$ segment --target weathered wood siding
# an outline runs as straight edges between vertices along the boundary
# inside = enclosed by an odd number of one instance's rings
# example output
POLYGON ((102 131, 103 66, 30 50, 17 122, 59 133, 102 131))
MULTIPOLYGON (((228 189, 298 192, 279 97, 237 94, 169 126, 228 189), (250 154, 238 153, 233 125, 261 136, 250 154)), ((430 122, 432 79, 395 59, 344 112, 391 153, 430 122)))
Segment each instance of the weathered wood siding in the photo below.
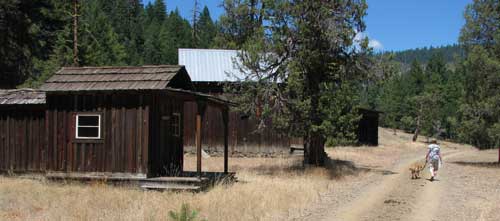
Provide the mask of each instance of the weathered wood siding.
POLYGON ((154 95, 151 112, 151 145, 149 154, 150 156, 150 173, 152 176, 173 175, 179 174, 183 169, 183 123, 182 119, 184 115, 183 112, 183 100, 177 97, 169 96, 166 94, 159 93, 154 95), (179 127, 180 125, 179 136, 174 136, 172 124, 174 112, 180 114, 179 127))
POLYGON ((108 93, 106 94, 94 94, 54 95, 47 96, 46 125, 47 136, 46 167, 48 171, 82 172, 114 172, 146 175, 148 171, 148 153, 150 124, 149 126, 151 96, 131 93, 108 93), (75 139, 75 122, 77 113, 101 113, 101 140, 81 140, 75 139))
MULTIPOLYGON (((268 154, 289 151, 290 143, 290 138, 271 129, 271 122, 265 122, 266 126, 263 131, 257 132, 259 122, 254 119, 242 117, 239 112, 229 111, 229 136, 228 138, 230 153, 235 154, 239 153, 258 154, 268 154)), ((207 107, 202 124, 202 145, 205 150, 217 152, 222 152, 224 147, 223 126, 222 112, 215 107, 207 107)), ((193 149, 195 145, 195 117, 197 110, 196 102, 186 102, 184 106, 184 146, 193 149)))
POLYGON ((45 125, 44 112, 42 107, 30 108, 34 105, 25 105, 7 109, 3 108, 0 111, 0 171, 27 172, 38 172, 44 170, 45 136, 45 125))

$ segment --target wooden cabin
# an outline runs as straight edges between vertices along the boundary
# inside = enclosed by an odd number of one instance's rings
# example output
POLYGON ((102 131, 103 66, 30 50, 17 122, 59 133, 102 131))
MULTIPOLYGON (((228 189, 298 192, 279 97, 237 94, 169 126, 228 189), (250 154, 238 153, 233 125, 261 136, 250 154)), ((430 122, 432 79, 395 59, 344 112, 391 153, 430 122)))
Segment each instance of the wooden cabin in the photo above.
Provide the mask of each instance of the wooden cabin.
MULTIPOLYGON (((195 91, 219 97, 227 97, 228 95, 223 89, 230 84, 238 84, 239 80, 244 78, 244 75, 234 62, 238 63, 237 56, 238 50, 208 49, 179 49, 179 65, 185 65, 191 77, 195 91)), ((289 136, 272 129, 273 125, 272 120, 267 120, 262 126, 260 121, 252 117, 247 116, 235 111, 230 111, 229 116, 230 120, 229 125, 229 138, 230 153, 237 155, 270 155, 289 152, 291 146, 302 146, 302 139, 289 137, 289 136), (258 130, 259 126, 264 129, 258 130)), ((208 138, 203 141, 203 148, 209 152, 222 152, 224 140, 222 135, 215 133, 223 128, 220 112, 212 108, 208 108, 203 123, 205 126, 203 132, 203 137, 208 138)), ((184 119, 184 125, 192 127, 195 123, 192 118, 196 112, 196 106, 191 103, 187 103, 184 108, 185 116, 191 116, 184 119)), ((186 128, 184 134, 185 145, 187 148, 194 149, 195 143, 195 135, 192 130, 186 128)))
POLYGON ((0 90, 0 171, 23 172, 39 172, 44 170, 45 138, 45 93, 36 90, 28 89, 23 89, 19 90, 0 90))
POLYGON ((381 112, 373 110, 365 109, 360 108, 359 111, 361 118, 359 121, 358 126, 358 143, 362 145, 377 146, 378 144, 378 131, 379 119, 379 115, 381 112))
MULTIPOLYGON (((14 106, 0 104, 1 110, 12 110, 0 118, 0 124, 3 144, 0 144, 0 150, 2 162, 0 169, 13 169, 19 171, 25 171, 30 168, 63 176, 90 176, 142 178, 164 176, 177 176, 183 173, 183 163, 184 103, 191 102, 198 106, 194 121, 199 123, 189 130, 202 131, 202 120, 206 107, 216 108, 224 116, 223 123, 227 127, 220 131, 227 138, 228 107, 229 103, 214 97, 192 92, 193 87, 189 76, 184 66, 144 66, 140 67, 64 67, 44 83, 41 89, 45 92, 43 106, 34 106, 36 103, 14 106), (21 116, 19 120, 13 120, 19 113, 13 113, 25 108, 31 112, 21 116), (13 148, 17 147, 19 143, 25 144, 24 149, 11 154, 13 148), (15 125, 25 125, 14 132, 15 125), (31 133, 35 134, 36 139, 32 137, 31 133)), ((197 172, 201 175, 201 133, 197 133, 197 172)), ((227 153, 225 154, 224 171, 228 171, 227 153)))

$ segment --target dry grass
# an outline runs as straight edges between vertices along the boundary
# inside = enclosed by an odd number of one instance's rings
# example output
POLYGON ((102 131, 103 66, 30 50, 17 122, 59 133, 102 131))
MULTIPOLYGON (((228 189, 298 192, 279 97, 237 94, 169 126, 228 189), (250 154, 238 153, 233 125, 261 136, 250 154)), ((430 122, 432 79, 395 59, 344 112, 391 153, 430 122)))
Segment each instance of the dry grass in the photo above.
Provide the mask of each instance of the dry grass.
MULTIPOLYGON (((296 168, 300 165, 298 159, 233 159, 242 166, 236 166, 240 182, 229 186, 220 185, 207 192, 197 194, 184 192, 149 192, 131 188, 115 187, 98 184, 89 185, 77 184, 60 184, 12 178, 0 177, 0 219, 37 220, 137 220, 168 220, 168 211, 180 209, 182 203, 187 203, 201 213, 201 217, 213 220, 248 220, 269 219, 289 210, 299 209, 316 200, 319 192, 325 191, 331 182, 324 169, 310 169, 305 172, 296 168), (250 165, 244 168, 245 163, 250 165)), ((221 159, 211 159, 205 164, 210 166, 210 161, 217 161, 221 159)))
MULTIPOLYGON (((239 182, 229 186, 219 185, 207 192, 200 193, 143 191, 132 187, 116 187, 99 184, 86 185, 77 183, 65 184, 5 177, 0 176, 0 219, 17 220, 168 220, 168 212, 172 210, 178 211, 184 202, 200 212, 200 217, 212 220, 282 220, 300 213, 319 199, 320 194, 349 183, 370 171, 362 168, 375 168, 394 163, 400 153, 407 151, 417 151, 422 146, 407 143, 408 135, 400 133, 396 136, 392 135, 392 131, 381 129, 381 144, 379 148, 367 147, 354 147, 328 148, 327 152, 333 159, 329 164, 328 169, 320 168, 302 168, 301 157, 259 158, 230 158, 230 169, 236 172, 239 182), (356 162, 356 166, 351 162, 356 162)), ((218 157, 203 159, 203 169, 207 171, 221 171, 223 164, 222 158, 218 157)), ((196 164, 193 156, 186 156, 185 168, 193 170, 196 164)))

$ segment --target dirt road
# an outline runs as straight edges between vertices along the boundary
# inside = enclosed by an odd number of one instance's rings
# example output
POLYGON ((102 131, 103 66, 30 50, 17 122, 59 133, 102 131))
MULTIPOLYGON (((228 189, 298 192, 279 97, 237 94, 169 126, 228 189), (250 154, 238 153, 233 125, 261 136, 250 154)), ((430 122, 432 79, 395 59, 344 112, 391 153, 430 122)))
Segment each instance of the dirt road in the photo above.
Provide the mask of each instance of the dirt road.
POLYGON ((459 148, 449 143, 443 145, 445 163, 435 182, 428 181, 429 176, 428 167, 423 171, 421 179, 411 180, 408 169, 410 165, 423 159, 422 150, 416 151, 398 156, 398 160, 390 166, 379 168, 380 171, 389 171, 384 173, 375 173, 363 177, 345 190, 334 190, 330 193, 324 195, 322 202, 312 208, 303 216, 295 220, 426 220, 500 220, 500 166, 489 162, 495 162, 496 151, 480 151, 470 148, 459 148))

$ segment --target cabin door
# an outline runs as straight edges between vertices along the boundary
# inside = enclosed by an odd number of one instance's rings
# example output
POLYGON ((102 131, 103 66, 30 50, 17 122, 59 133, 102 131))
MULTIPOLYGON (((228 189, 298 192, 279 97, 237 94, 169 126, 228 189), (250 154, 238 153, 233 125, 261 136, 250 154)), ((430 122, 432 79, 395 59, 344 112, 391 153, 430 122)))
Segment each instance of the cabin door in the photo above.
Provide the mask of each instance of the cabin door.
POLYGON ((182 114, 181 110, 176 103, 165 103, 160 106, 160 145, 159 147, 161 167, 160 175, 165 175, 172 176, 179 175, 182 171, 182 160, 183 156, 182 141, 182 114))

